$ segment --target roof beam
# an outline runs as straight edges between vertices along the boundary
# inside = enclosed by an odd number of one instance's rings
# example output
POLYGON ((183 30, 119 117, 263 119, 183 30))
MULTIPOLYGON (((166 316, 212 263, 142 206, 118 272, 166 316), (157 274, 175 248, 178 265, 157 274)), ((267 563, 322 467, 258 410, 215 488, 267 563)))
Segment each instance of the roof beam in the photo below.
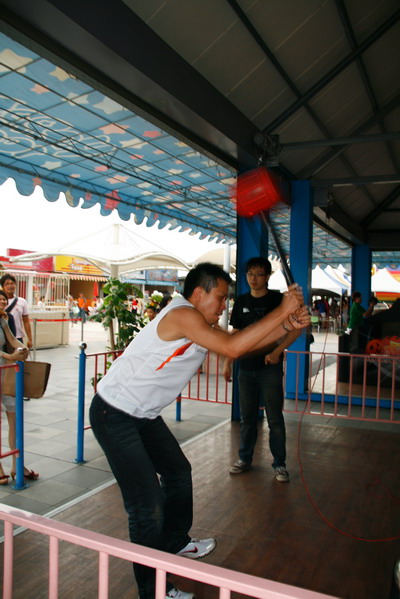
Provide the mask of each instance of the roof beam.
MULTIPOLYGON (((391 99, 382 109, 353 130, 352 136, 358 136, 372 127, 383 118, 387 116, 399 106, 400 102, 400 94, 391 99)), ((346 148, 344 145, 334 150, 328 152, 312 164, 298 173, 298 177, 301 179, 308 179, 314 176, 342 153, 346 148)))
MULTIPOLYGON (((239 6, 236 0, 227 0, 230 5, 235 11, 241 21, 248 30, 256 42, 283 78, 286 83, 297 97, 302 100, 301 93, 274 55, 256 29, 239 6)), ((326 137, 331 137, 331 133, 327 129, 313 109, 308 104, 306 99, 302 104, 321 131, 326 137)), ((341 156, 342 161, 349 172, 356 176, 356 173, 350 162, 345 156, 341 156)), ((374 201, 368 189, 363 188, 362 192, 370 202, 374 201)), ((268 132, 264 130, 264 135, 268 135, 268 132)))
POLYGON ((265 128, 263 132, 272 133, 283 123, 327 85, 383 35, 400 19, 400 9, 398 9, 355 49, 336 65, 318 81, 304 94, 284 111, 265 128))
POLYGON ((282 150, 286 150, 288 149, 293 150, 317 147, 324 147, 359 144, 360 143, 370 143, 378 141, 386 141, 400 138, 400 131, 395 132, 374 134, 369 135, 348 137, 328 139, 313 140, 298 142, 286 142, 279 145, 282 150))
POLYGON ((337 178, 331 179, 319 179, 311 180, 311 187, 321 187, 325 188, 355 185, 359 186, 373 184, 391 184, 400 182, 400 174, 395 175, 376 175, 360 177, 337 178))
MULTIPOLYGON (((376 208, 372 210, 366 218, 361 222, 362 226, 367 227, 382 214, 382 212, 388 208, 395 200, 397 200, 400 195, 400 184, 379 204, 376 208)), ((398 230, 396 232, 397 237, 400 238, 398 230)), ((400 179, 398 177, 398 182, 400 179)))
MULTIPOLYGON (((369 78, 364 62, 363 57, 359 56, 356 60, 357 66, 366 91, 371 104, 372 109, 374 113, 379 112, 379 106, 369 78)), ((338 11, 347 37, 353 49, 357 49, 358 45, 345 5, 344 0, 335 0, 338 11)), ((394 169, 397 171, 399 170, 399 164, 394 151, 392 143, 386 143, 386 147, 394 169)), ((379 120, 379 125, 382 132, 386 132, 386 128, 382 119, 379 120)))
POLYGON ((317 206, 313 210, 313 221, 325 230, 351 245, 353 245, 366 242, 366 238, 365 229, 361 227, 342 210, 337 204, 334 203, 329 206, 329 211, 317 206))
MULTIPOLYGON (((302 94, 286 71, 282 66, 266 43, 240 6, 236 0, 227 0, 228 3, 234 11, 243 25, 244 25, 254 40, 283 79, 293 93, 298 99, 302 99, 302 94)), ((330 138, 331 134, 325 126, 312 107, 305 101, 304 107, 324 135, 330 138)), ((266 130, 263 135, 267 135, 266 130)))
POLYGON ((369 246, 372 250, 384 251, 388 251, 392 252, 400 250, 400 237, 397 230, 395 231, 390 231, 386 230, 377 230, 369 231, 367 235, 367 242, 369 246))

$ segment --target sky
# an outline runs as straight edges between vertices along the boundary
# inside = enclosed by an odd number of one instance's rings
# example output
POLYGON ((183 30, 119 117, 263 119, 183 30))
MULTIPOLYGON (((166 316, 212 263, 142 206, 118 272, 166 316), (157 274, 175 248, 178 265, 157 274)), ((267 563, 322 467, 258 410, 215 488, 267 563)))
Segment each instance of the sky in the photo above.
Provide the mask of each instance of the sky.
POLYGON ((108 216, 100 215, 100 205, 84 210, 79 207, 73 208, 68 205, 63 195, 55 202, 49 202, 44 198, 41 188, 37 186, 32 196, 22 196, 17 191, 13 179, 9 179, 0 186, 0 206, 2 227, 0 238, 0 255, 6 255, 7 248, 46 252, 83 238, 79 243, 73 244, 75 248, 80 247, 81 251, 90 253, 91 247, 90 235, 105 228, 114 223, 120 223, 134 234, 135 240, 147 250, 150 242, 167 252, 177 256, 189 264, 203 254, 215 248, 223 249, 225 244, 199 239, 199 235, 191 235, 186 232, 171 231, 165 228, 148 227, 144 224, 138 225, 133 222, 132 218, 128 221, 121 220, 116 212, 108 216))

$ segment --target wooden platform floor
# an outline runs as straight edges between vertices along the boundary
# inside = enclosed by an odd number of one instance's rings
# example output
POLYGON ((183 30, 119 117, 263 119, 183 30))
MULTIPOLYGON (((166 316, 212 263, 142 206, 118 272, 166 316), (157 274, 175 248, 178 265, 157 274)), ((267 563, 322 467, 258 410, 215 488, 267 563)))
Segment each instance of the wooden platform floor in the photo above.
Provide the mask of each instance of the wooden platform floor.
MULTIPOLYGON (((393 566, 400 557, 400 433, 355 427, 314 423, 311 416, 302 422, 299 438, 297 422, 293 419, 287 423, 290 484, 275 482, 271 468, 266 423, 261 422, 254 469, 239 476, 228 475, 229 467, 237 456, 239 424, 228 423, 191 442, 184 450, 193 465, 195 508, 193 536, 217 536, 218 548, 205 560, 220 566, 347 599, 389 599, 393 566), (298 458, 298 441, 300 437, 300 458, 308 491, 302 479, 298 458), (315 502, 322 514, 318 515, 311 502, 315 502)), ((59 520, 127 540, 127 524, 118 489, 113 485, 56 516, 59 520)), ((15 599, 44 599, 47 595, 48 542, 35 534, 26 531, 15 538, 15 599)), ((60 580, 60 599, 95 599, 97 595, 97 558, 92 552, 61 543, 60 580)), ((134 599, 136 595, 130 564, 111 559, 109 599, 134 599)), ((175 580, 176 584, 186 590, 194 590, 198 599, 218 599, 217 589, 186 580, 175 580)))

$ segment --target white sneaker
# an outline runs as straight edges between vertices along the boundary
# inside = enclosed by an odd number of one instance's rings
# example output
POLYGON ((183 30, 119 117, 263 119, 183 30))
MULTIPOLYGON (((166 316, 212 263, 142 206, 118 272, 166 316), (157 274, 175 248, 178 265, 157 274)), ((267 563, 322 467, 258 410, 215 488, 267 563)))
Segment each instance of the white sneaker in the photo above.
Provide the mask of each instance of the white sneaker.
POLYGON ((251 464, 247 463, 240 459, 233 464, 229 471, 232 474, 239 474, 249 470, 252 467, 251 464))
POLYGON ((168 591, 166 595, 166 599, 194 599, 195 595, 193 593, 185 592, 174 587, 168 591))
POLYGON ((181 550, 176 555, 187 557, 191 559, 198 559, 204 557, 213 551, 216 545, 216 539, 213 538, 203 539, 204 540, 197 539, 193 539, 181 550))
POLYGON ((285 467, 278 467, 276 468, 275 469, 275 477, 277 481, 282 482, 289 482, 289 474, 285 467))

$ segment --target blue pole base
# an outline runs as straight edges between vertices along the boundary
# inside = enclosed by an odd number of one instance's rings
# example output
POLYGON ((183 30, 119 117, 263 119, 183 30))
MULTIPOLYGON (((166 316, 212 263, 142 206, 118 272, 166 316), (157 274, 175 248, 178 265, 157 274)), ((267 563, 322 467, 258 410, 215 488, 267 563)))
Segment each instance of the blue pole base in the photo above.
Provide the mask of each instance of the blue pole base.
POLYGON ((79 460, 81 459, 76 458, 72 461, 74 462, 72 463, 81 464, 87 463, 87 460, 83 459, 79 460))
POLYGON ((19 484, 18 486, 16 482, 15 484, 11 486, 12 489, 16 491, 21 491, 26 489, 29 488, 30 485, 26 483, 23 483, 21 487, 19 484))

